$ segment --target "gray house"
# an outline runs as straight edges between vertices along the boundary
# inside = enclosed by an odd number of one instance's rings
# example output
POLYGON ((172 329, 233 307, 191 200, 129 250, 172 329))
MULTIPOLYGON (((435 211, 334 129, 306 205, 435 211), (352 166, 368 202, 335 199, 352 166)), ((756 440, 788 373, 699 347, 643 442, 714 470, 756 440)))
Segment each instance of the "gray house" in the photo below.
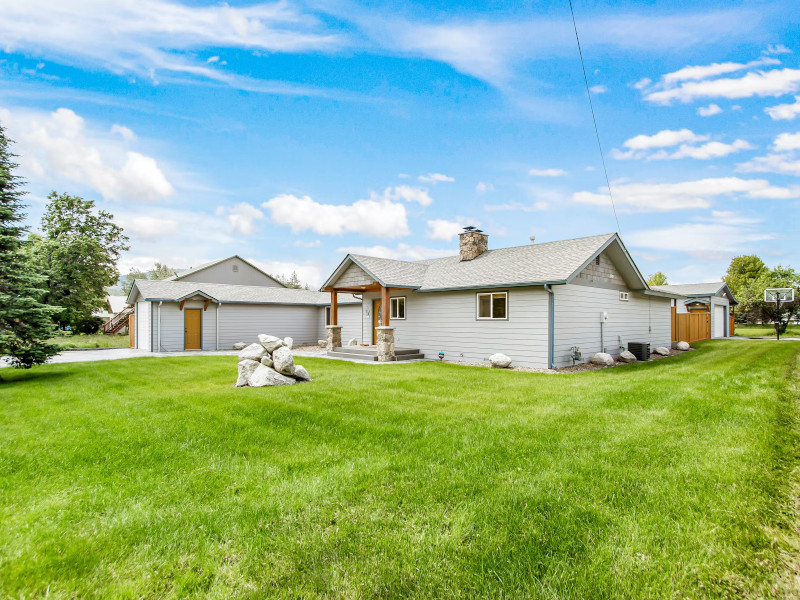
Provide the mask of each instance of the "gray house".
MULTIPOLYGON (((468 362, 485 362, 492 353, 501 352, 510 356, 516 365, 541 368, 569 366, 578 348, 585 360, 601 350, 617 356, 631 341, 669 347, 671 343, 671 300, 684 297, 671 292, 650 289, 617 234, 611 234, 492 250, 488 250, 488 235, 468 227, 461 235, 458 256, 414 262, 348 254, 322 287, 331 294, 354 293, 362 295, 360 339, 375 344, 374 355, 377 360, 395 360, 397 352, 417 352, 429 358, 468 362)), ((344 326, 334 304, 328 333, 329 349, 340 346, 343 335, 337 329, 344 326)))
POLYGON ((710 313, 710 331, 707 336, 713 339, 729 337, 734 308, 738 303, 728 286, 723 282, 655 286, 651 289, 682 295, 683 299, 674 301, 677 315, 686 314, 710 313))
MULTIPOLYGON (((293 337, 296 345, 315 344, 325 336, 325 327, 330 321, 330 295, 322 292, 288 288, 240 257, 234 256, 206 264, 161 281, 135 280, 126 302, 136 307, 132 321, 132 346, 146 351, 161 352, 189 350, 228 350, 237 342, 255 342, 259 333, 293 337)), ((361 303, 351 293, 337 296, 338 311, 344 335, 361 338, 361 303)))

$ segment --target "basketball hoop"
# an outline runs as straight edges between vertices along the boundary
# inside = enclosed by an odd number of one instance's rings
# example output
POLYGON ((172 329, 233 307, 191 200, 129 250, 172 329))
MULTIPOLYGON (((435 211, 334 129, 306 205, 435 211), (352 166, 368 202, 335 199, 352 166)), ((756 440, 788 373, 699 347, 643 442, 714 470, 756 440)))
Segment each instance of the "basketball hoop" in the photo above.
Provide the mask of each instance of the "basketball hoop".
POLYGON ((786 302, 790 302, 794 301, 794 288, 767 288, 764 292, 764 301, 772 303, 786 302))

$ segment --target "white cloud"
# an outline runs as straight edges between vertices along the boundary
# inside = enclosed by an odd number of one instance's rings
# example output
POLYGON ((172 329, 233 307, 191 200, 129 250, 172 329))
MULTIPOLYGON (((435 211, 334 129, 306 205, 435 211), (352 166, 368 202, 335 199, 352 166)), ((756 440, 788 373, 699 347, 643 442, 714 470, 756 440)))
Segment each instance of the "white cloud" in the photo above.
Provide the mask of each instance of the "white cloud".
POLYGON ((557 177, 566 175, 566 171, 556 168, 549 168, 543 169, 531 168, 529 171, 529 175, 533 176, 546 177, 557 177))
POLYGON ((765 172, 800 176, 800 160, 789 154, 768 154, 768 155, 754 158, 747 162, 737 165, 737 170, 744 172, 765 172))
POLYGON ((81 183, 100 193, 105 199, 117 201, 128 200, 143 202, 157 202, 171 196, 174 189, 153 157, 125 149, 111 134, 92 131, 87 126, 85 120, 70 109, 61 108, 51 113, 23 110, 0 109, 0 120, 6 125, 11 136, 15 141, 21 164, 30 178, 41 179, 48 183, 66 180, 81 183))
POLYGON ((476 184, 475 190, 480 193, 488 192, 494 190, 494 185, 490 183, 483 182, 481 181, 476 184))
POLYGON ((774 45, 770 44, 764 52, 766 54, 775 55, 792 53, 792 51, 784 45, 780 44, 774 45))
POLYGON ((697 114, 702 117, 706 117, 715 115, 720 113, 724 111, 716 104, 713 103, 706 107, 698 107, 697 114))
POLYGON ((645 89, 652 84, 652 80, 649 78, 643 78, 632 84, 632 88, 639 90, 645 89))
POLYGON ((701 160, 723 157, 742 150, 752 149, 754 147, 744 140, 739 139, 730 144, 715 141, 697 146, 681 145, 678 150, 672 153, 660 152, 649 157, 650 160, 690 158, 701 160))
POLYGON ((456 221, 443 219, 427 220, 428 231, 426 234, 427 238, 448 241, 459 234, 467 223, 467 219, 460 219, 456 221))
POLYGON ((635 231, 626 235, 625 240, 630 247, 662 250, 669 249, 686 253, 703 260, 727 258, 731 253, 740 253, 752 247, 755 243, 776 239, 776 234, 757 231, 746 225, 729 224, 723 222, 715 223, 684 223, 662 228, 635 231))
POLYGON ((668 105, 675 101, 686 103, 702 98, 726 98, 730 99, 745 98, 756 96, 763 97, 775 97, 800 90, 800 69, 783 68, 764 71, 751 72, 739 78, 724 78, 696 81, 685 81, 674 87, 650 91, 645 94, 645 99, 651 102, 664 105, 668 105))
POLYGON ((598 94, 608 93, 608 88, 604 85, 595 85, 590 87, 590 92, 597 95, 598 94))
POLYGON ((456 180, 454 178, 440 173, 430 173, 426 175, 421 175, 417 178, 420 182, 429 183, 435 184, 441 182, 452 182, 456 180))
POLYGON ((499 205, 488 205, 484 207, 484 209, 491 212, 504 211, 537 212, 547 210, 549 206, 548 202, 542 201, 537 201, 531 204, 525 204, 517 202, 512 202, 499 205))
POLYGON ((796 133, 783 133, 778 135, 773 142, 773 148, 777 151, 781 152, 785 151, 800 150, 800 132, 796 133))
MULTIPOLYGON (((754 199, 789 199, 800 198, 800 187, 780 187, 771 185, 768 181, 760 179, 743 179, 736 177, 710 178, 686 182, 653 184, 645 183, 632 183, 612 186, 615 203, 618 209, 625 212, 665 212, 677 210, 709 208, 712 200, 721 196, 729 196, 754 199)), ((607 206, 611 203, 607 192, 602 188, 598 193, 584 191, 575 193, 572 198, 575 202, 601 206, 607 206)))
POLYGON ((224 216, 228 218, 229 230, 233 233, 244 235, 253 235, 256 231, 255 221, 259 220, 263 218, 263 212, 251 204, 242 202, 232 207, 219 206, 214 213, 218 216, 224 216))
POLYGON ((179 222, 175 219, 150 216, 131 216, 129 217, 116 217, 121 226, 125 229, 126 233, 132 233, 141 239, 149 240, 173 233, 179 228, 179 222))
POLYGON ((275 276, 291 277, 292 272, 297 273, 299 281, 303 284, 307 284, 312 289, 318 289, 323 282, 328 273, 324 275, 321 266, 314 262, 297 263, 289 261, 278 261, 251 257, 247 257, 248 261, 254 264, 260 269, 269 274, 275 276))
POLYGON ((710 136, 696 134, 687 128, 679 130, 664 130, 650 136, 644 135, 639 135, 627 140, 623 144, 628 150, 611 149, 611 156, 619 160, 632 159, 661 160, 691 158, 702 160, 722 157, 743 150, 753 148, 747 141, 739 139, 729 144, 716 141, 698 145, 692 145, 699 142, 708 140, 710 136), (673 147, 680 144, 679 148, 671 153, 664 148, 673 147), (650 151, 654 149, 660 149, 654 153, 650 151))
POLYGON ((210 64, 219 62, 220 61, 220 57, 215 55, 208 58, 206 62, 210 64))
POLYGON ((392 248, 383 245, 369 246, 354 246, 338 248, 336 252, 344 254, 357 254, 397 260, 421 260, 433 258, 440 258, 456 254, 456 249, 433 249, 417 245, 413 246, 401 243, 392 248))
POLYGON ((302 240, 297 240, 292 243, 292 245, 297 247, 314 248, 321 246, 322 243, 321 240, 306 241, 302 240))
POLYGON ((795 102, 790 104, 783 104, 765 108, 764 111, 774 120, 792 120, 800 115, 800 96, 795 96, 795 102))
POLYGON ((268 210, 273 221, 281 225, 289 226, 294 233, 310 230, 320 235, 339 235, 347 233, 356 233, 367 236, 394 238, 410 234, 405 206, 394 202, 384 197, 357 201, 352 204, 338 205, 317 203, 308 196, 299 197, 289 194, 281 194, 263 203, 262 207, 268 210))
POLYGON ((406 185, 391 187, 387 187, 381 195, 379 195, 373 192, 370 196, 371 200, 379 201, 384 200, 393 201, 400 200, 411 203, 417 203, 423 206, 428 206, 432 204, 433 200, 426 190, 406 185))
POLYGON ((118 124, 114 124, 111 128, 111 133, 115 133, 120 135, 125 141, 132 142, 137 140, 137 137, 133 131, 129 128, 118 124))
POLYGON ((650 136, 642 134, 626 140, 622 145, 632 150, 647 150, 655 148, 663 148, 677 145, 681 143, 704 141, 709 139, 709 135, 699 135, 685 128, 680 130, 663 130, 650 136))
POLYGON ((683 81, 695 81, 707 79, 721 75, 767 65, 776 65, 780 64, 780 60, 769 58, 764 58, 745 63, 726 62, 724 63, 715 63, 708 65, 688 66, 674 72, 666 74, 662 77, 662 82, 667 86, 683 81))

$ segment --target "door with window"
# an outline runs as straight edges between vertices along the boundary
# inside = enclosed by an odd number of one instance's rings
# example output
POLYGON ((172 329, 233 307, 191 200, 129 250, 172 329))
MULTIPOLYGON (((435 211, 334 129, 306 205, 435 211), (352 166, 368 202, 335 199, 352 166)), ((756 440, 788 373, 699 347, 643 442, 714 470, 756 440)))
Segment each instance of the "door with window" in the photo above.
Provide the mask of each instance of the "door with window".
POLYGON ((202 309, 184 309, 185 321, 185 338, 184 347, 186 350, 201 349, 202 309))

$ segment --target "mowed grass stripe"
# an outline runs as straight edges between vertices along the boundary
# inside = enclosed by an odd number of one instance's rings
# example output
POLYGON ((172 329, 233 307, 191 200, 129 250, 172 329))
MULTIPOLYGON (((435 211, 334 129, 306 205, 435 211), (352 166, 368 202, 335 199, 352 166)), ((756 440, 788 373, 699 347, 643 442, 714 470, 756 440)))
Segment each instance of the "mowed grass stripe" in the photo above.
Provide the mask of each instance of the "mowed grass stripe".
POLYGON ((4 370, 0 394, 0 516, 6 533, 0 541, 0 587, 7 596, 72 596, 147 597, 478 597, 639 598, 764 596, 785 573, 785 552, 793 543, 790 486, 796 484, 797 370, 799 343, 715 342, 697 344, 698 350, 665 360, 573 375, 545 375, 426 363, 382 367, 300 358, 316 380, 311 384, 276 388, 234 389, 235 357, 178 357, 45 366, 25 372, 4 370))

